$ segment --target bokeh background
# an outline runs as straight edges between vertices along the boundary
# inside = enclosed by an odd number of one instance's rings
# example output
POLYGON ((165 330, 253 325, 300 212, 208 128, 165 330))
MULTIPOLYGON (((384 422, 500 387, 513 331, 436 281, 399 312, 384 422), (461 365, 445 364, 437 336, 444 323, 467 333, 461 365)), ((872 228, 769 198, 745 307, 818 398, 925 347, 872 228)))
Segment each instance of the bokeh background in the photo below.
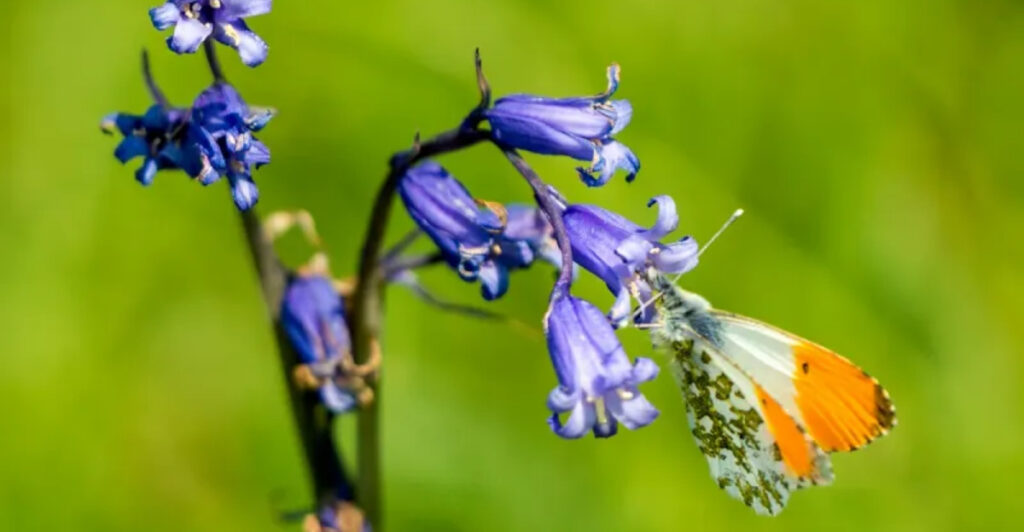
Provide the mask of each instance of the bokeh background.
MULTIPOLYGON (((476 100, 471 51, 480 46, 495 94, 524 91, 553 95, 589 94, 602 90, 607 63, 623 65, 622 95, 635 104, 634 122, 620 136, 644 161, 639 179, 588 190, 576 181, 571 160, 531 156, 536 169, 575 201, 597 203, 648 224, 647 198, 664 192, 679 200, 683 229, 704 241, 737 206, 749 213, 720 239, 684 283, 719 306, 777 324, 851 356, 887 386, 899 408, 900 424, 892 435, 856 454, 835 456, 835 486, 798 492, 780 518, 760 518, 717 490, 686 428, 684 409, 667 372, 643 389, 663 412, 655 425, 608 440, 561 441, 545 425, 544 399, 555 381, 539 330, 551 277, 543 266, 514 276, 510 293, 493 307, 530 325, 514 327, 436 312, 399 287, 389 291, 383 421, 387 516, 391 530, 920 530, 1009 529, 1020 523, 1020 479, 1024 477, 1023 165, 1024 9, 1014 1, 873 0, 837 3, 807 0, 689 1, 276 1, 274 12, 249 22, 272 46, 267 64, 251 71, 221 47, 226 72, 250 103, 275 106, 281 113, 261 136, 273 151, 273 163, 255 174, 262 193, 259 211, 303 206, 316 216, 339 276, 351 273, 369 203, 391 152, 408 146, 416 130, 428 135, 455 125, 476 100)), ((275 517, 306 503, 306 479, 257 286, 225 186, 203 189, 180 174, 162 173, 150 189, 141 188, 111 154, 117 140, 98 133, 98 120, 110 110, 142 111, 150 104, 139 75, 138 51, 149 48, 158 80, 173 102, 185 105, 210 81, 202 56, 173 56, 147 20, 148 1, 5 2, 0 174, 0 303, 0 528, 7 530, 295 530, 275 517)), ((495 149, 482 145, 442 160, 478 197, 528 201, 528 189, 495 149)), ((477 288, 439 269, 422 275, 430 287, 454 301, 477 302, 477 288)), ((576 291, 605 307, 612 300, 599 283, 584 275, 576 291)), ((642 333, 622 333, 631 355, 650 353, 642 333)), ((294 265, 304 260, 306 250, 294 239, 281 250, 294 265)), ((398 209, 391 239, 412 225, 398 209)), ((339 428, 351 452, 352 419, 339 428)))

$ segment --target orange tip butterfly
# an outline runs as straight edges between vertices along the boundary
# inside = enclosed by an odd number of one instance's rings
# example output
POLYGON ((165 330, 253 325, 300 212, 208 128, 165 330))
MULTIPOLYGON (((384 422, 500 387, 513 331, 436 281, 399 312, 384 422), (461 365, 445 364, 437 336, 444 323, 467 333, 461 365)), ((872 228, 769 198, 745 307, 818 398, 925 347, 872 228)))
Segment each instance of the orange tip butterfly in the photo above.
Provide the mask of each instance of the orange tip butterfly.
POLYGON ((792 491, 811 485, 827 485, 833 478, 828 453, 855 450, 886 434, 896 424, 895 409, 886 391, 873 378, 845 358, 821 346, 754 319, 714 309, 703 297, 679 288, 673 281, 653 271, 648 280, 658 296, 654 301, 661 322, 650 328, 653 342, 671 355, 670 363, 683 395, 691 430, 718 486, 760 514, 775 515, 783 509, 792 491))

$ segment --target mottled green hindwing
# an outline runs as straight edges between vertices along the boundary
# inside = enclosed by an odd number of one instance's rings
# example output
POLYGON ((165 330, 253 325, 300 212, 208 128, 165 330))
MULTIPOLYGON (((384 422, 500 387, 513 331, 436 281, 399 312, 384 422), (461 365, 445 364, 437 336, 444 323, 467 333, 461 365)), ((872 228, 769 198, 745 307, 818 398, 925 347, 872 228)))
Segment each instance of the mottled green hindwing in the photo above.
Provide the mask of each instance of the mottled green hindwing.
POLYGON ((672 355, 670 363, 684 398, 690 427, 699 449, 709 463, 711 475, 719 486, 733 497, 740 500, 760 514, 775 515, 785 506, 790 492, 808 483, 804 480, 788 475, 785 470, 780 452, 765 423, 756 402, 752 382, 703 341, 672 334, 665 327, 651 331, 654 342, 672 355))

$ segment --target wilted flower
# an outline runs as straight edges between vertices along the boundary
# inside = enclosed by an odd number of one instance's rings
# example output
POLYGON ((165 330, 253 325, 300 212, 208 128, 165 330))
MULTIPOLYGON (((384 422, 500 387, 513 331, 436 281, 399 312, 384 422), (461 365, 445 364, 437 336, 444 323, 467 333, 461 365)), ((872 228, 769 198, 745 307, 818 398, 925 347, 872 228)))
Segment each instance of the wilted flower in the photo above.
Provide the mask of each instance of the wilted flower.
POLYGON ((338 385, 335 379, 344 358, 350 356, 350 338, 345 319, 342 299, 328 279, 320 275, 305 275, 292 279, 286 289, 281 305, 281 323, 293 347, 299 355, 301 363, 305 364, 320 385, 319 392, 323 402, 332 412, 341 413, 354 409, 358 404, 357 397, 350 391, 338 385))
POLYGON ((144 157, 144 162, 135 172, 136 179, 143 185, 151 184, 158 170, 179 168, 194 165, 180 145, 186 134, 188 120, 187 113, 184 109, 165 108, 160 105, 153 105, 142 116, 123 113, 114 113, 104 118, 100 128, 109 135, 118 130, 124 137, 115 150, 114 155, 123 163, 140 156, 144 157))
POLYGON ((199 179, 202 184, 207 185, 216 181, 223 175, 227 175, 235 204, 240 210, 248 210, 258 201, 258 190, 252 178, 252 170, 270 162, 269 148, 251 135, 263 128, 274 114, 268 110, 251 111, 236 90, 230 84, 218 82, 201 93, 194 102, 192 110, 192 121, 188 135, 190 147, 198 155, 194 158, 198 163, 186 168, 190 175, 199 179))
POLYGON ((173 0, 149 10, 151 21, 156 29, 163 30, 174 27, 174 33, 166 40, 170 49, 177 53, 194 53, 211 34, 218 41, 237 50, 244 64, 254 67, 262 63, 266 58, 268 48, 265 42, 248 28, 243 18, 268 13, 271 9, 272 0, 173 0))
POLYGON ((651 291, 645 279, 649 267, 666 274, 684 273, 695 267, 698 260, 696 242, 689 235, 672 244, 663 244, 658 241, 677 228, 678 220, 674 202, 671 197, 663 195, 650 199, 648 206, 658 205, 659 211, 655 224, 649 229, 645 229, 617 214, 592 205, 571 205, 563 213, 563 218, 570 240, 574 259, 579 265, 601 278, 617 298, 609 317, 618 324, 628 316, 630 309, 630 295, 647 302, 651 296, 651 291))
POLYGON ((488 300, 499 298, 507 291, 510 269, 522 268, 531 264, 534 257, 529 241, 512 239, 503 234, 508 218, 506 209, 499 204, 475 200, 461 183, 436 162, 427 161, 410 169, 400 181, 399 193, 410 215, 419 227, 436 243, 447 263, 466 281, 480 280, 483 297, 488 300))
POLYGON ((615 434, 618 422, 630 429, 640 428, 654 421, 659 413, 636 388, 639 384, 653 379, 658 373, 658 366, 648 358, 637 358, 635 365, 631 365, 622 346, 604 315, 592 303, 570 296, 565 287, 556 287, 545 321, 545 329, 550 356, 560 384, 549 394, 548 407, 552 412, 549 423, 555 433, 564 438, 578 438, 593 430, 596 437, 607 437, 615 434), (563 422, 559 416, 568 412, 568 419, 563 422))
POLYGON ((577 168, 582 179, 588 186, 600 186, 607 182, 619 167, 627 172, 627 181, 632 181, 640 167, 639 159, 625 146, 611 137, 627 126, 632 116, 632 108, 628 100, 610 100, 618 86, 620 69, 617 64, 608 68, 608 87, 605 92, 594 97, 550 98, 527 95, 514 95, 498 99, 492 108, 485 111, 495 139, 505 145, 541 154, 563 155, 592 163, 589 168, 577 168))

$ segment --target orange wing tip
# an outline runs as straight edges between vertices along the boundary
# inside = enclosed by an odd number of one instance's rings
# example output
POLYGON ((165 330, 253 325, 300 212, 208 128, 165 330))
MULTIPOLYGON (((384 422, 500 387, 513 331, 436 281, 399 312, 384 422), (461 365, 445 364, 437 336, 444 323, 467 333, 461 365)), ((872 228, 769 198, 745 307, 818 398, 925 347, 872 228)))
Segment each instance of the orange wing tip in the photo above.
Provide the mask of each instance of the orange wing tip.
POLYGON ((845 358, 820 346, 806 342, 802 342, 792 347, 797 370, 794 376, 796 402, 808 432, 818 445, 828 452, 855 450, 886 434, 896 423, 895 408, 888 394, 876 380, 845 358))

